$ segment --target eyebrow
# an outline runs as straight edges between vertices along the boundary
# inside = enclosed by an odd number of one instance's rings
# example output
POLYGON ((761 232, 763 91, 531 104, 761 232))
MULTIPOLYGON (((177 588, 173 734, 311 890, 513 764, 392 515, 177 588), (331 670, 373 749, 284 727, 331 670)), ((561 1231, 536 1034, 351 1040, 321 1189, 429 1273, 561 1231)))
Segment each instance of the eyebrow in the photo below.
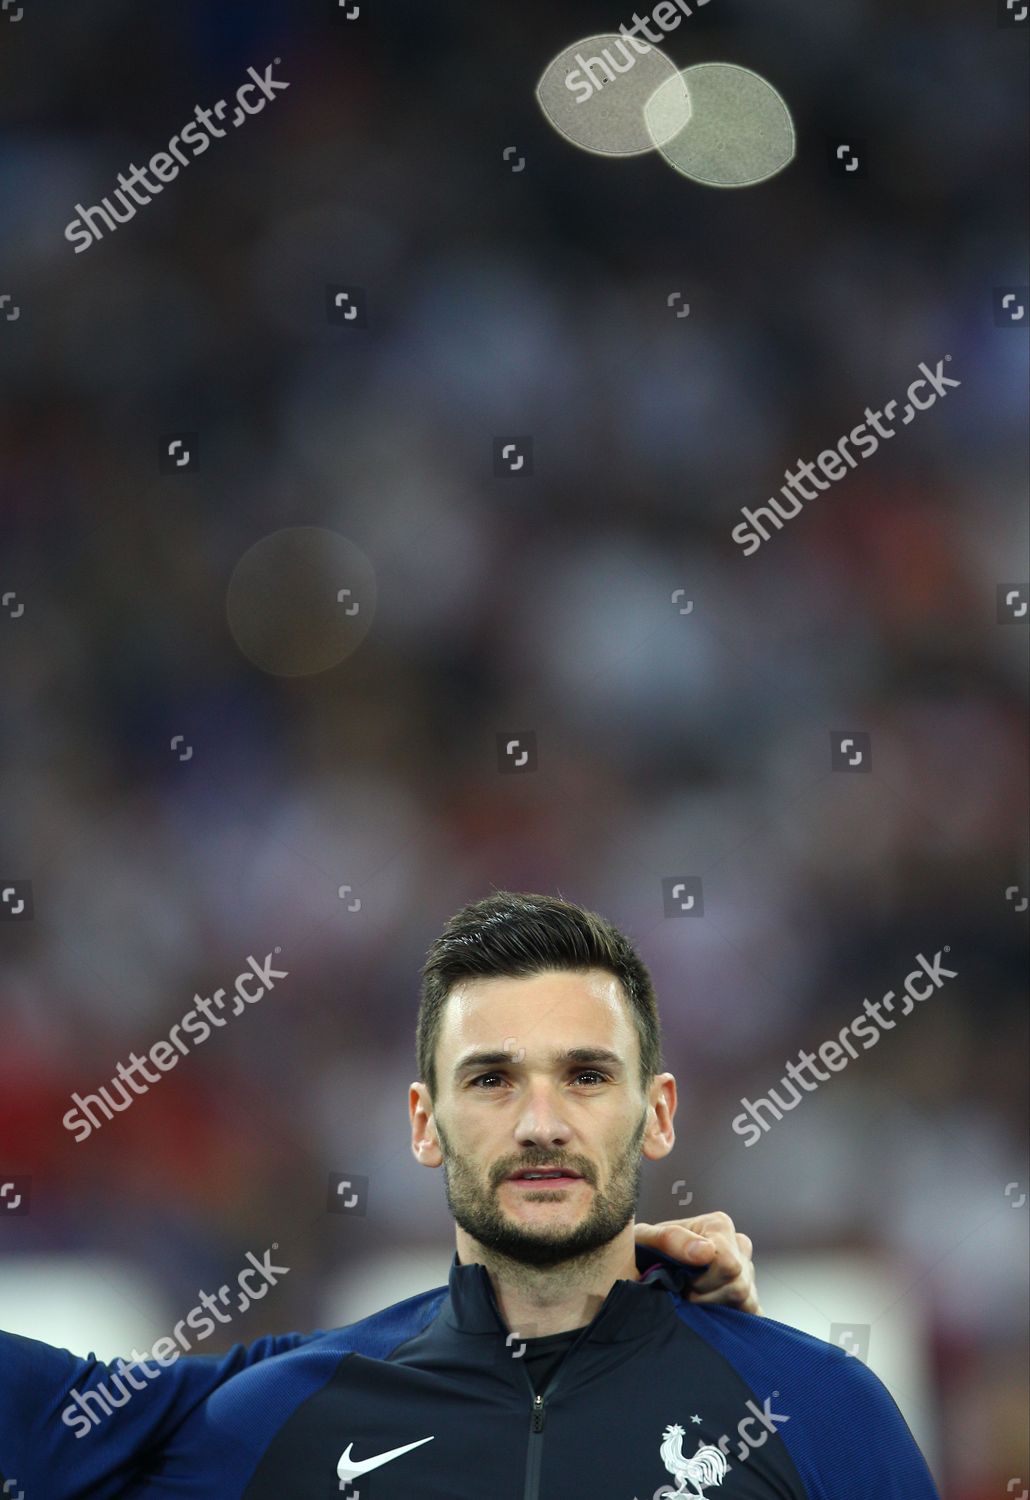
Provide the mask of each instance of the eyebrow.
MULTIPOLYGON (((553 1066, 575 1064, 582 1066, 604 1065, 614 1072, 623 1072, 624 1065, 621 1058, 615 1053, 607 1049, 595 1047, 577 1047, 556 1050, 549 1055, 553 1066)), ((479 1051, 469 1054, 456 1065, 454 1076, 458 1077, 476 1068, 491 1068, 515 1064, 515 1054, 503 1050, 479 1051)))

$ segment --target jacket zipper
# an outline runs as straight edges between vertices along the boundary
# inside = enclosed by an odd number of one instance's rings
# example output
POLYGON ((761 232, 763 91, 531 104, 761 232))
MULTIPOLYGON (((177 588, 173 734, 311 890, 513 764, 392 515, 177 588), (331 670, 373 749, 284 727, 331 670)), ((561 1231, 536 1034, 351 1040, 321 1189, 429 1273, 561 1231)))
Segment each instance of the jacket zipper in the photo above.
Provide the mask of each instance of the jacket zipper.
POLYGON ((537 1394, 527 1368, 523 1366, 523 1372, 532 1397, 530 1430, 528 1440, 526 1474, 522 1500, 540 1500, 540 1474, 542 1458, 543 1431, 546 1413, 546 1399, 552 1395, 571 1360, 583 1343, 589 1330, 593 1326, 592 1322, 581 1330, 579 1336, 570 1347, 543 1392, 537 1394))
MULTIPOLYGON (((535 1393, 528 1370, 523 1369, 533 1395, 527 1455, 526 1476, 522 1500, 539 1500, 539 1492, 542 1451, 542 1435, 546 1412, 545 1393, 535 1393)), ((554 1380, 548 1385, 546 1393, 550 1393, 554 1380)))
POLYGON ((530 1431, 528 1441, 526 1477, 522 1500, 539 1500, 543 1434, 546 1412, 546 1400, 555 1390, 572 1357, 583 1341, 585 1330, 569 1349, 542 1393, 536 1393, 527 1367, 523 1366, 523 1371, 532 1395, 530 1431))
POLYGON ((534 1395, 533 1414, 533 1432, 538 1433, 542 1431, 544 1422, 544 1399, 543 1395, 538 1393, 534 1395))

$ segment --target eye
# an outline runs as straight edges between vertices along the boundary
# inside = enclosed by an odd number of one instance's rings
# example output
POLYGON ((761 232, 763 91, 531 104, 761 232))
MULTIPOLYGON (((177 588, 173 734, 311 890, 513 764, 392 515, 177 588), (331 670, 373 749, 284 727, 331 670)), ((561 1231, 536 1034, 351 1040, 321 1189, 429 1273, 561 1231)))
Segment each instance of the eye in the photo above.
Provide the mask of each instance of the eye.
MULTIPOLYGON (((596 1069, 582 1069, 571 1076, 573 1082, 578 1083, 584 1079, 589 1080, 585 1086, 592 1087, 600 1083, 611 1082, 611 1075, 596 1069)), ((470 1080, 469 1086, 484 1091, 496 1091, 491 1085, 491 1080, 503 1080, 505 1075, 499 1072, 495 1072, 476 1076, 470 1080)))

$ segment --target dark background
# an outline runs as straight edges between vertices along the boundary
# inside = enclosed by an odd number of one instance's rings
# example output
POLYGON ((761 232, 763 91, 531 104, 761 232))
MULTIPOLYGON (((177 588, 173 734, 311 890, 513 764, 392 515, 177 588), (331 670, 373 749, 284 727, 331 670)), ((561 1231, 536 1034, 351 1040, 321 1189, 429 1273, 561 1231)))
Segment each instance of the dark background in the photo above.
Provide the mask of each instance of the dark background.
POLYGON ((31 916, 0 921, 0 1174, 31 1176, 31 1212, 0 1220, 0 1254, 116 1252, 154 1276, 177 1309, 275 1240, 296 1271, 223 1340, 318 1325, 329 1278, 401 1244, 449 1249, 441 1179, 418 1170, 406 1142, 419 964, 450 912, 494 887, 555 892, 605 913, 636 940, 655 980, 681 1105, 675 1157, 647 1174, 641 1218, 678 1215, 669 1188, 686 1178, 697 1206, 727 1208, 763 1252, 864 1250, 899 1262, 929 1318, 945 1494, 987 1500, 1026 1473, 1026 896, 1026 623, 998 623, 997 585, 1026 582, 1026 328, 997 323, 997 288, 1026 286, 1026 31, 987 1, 713 0, 665 40, 677 64, 723 59, 755 69, 785 96, 799 132, 798 159, 771 182, 735 192, 700 188, 651 155, 617 163, 580 152, 548 127, 532 92, 550 58, 576 40, 632 20, 619 5, 368 1, 352 25, 321 5, 24 1, 0 17, 0 434, 2 724, 0 877, 31 895, 31 916), (945 943, 960 976, 748 1151, 729 1123, 805 1047, 813 1049, 945 943), (72 1091, 92 1092, 192 1006, 279 944, 289 978, 84 1144, 61 1128, 72 1091), (957 388, 746 559, 729 538, 742 506, 766 503, 792 464, 827 447, 949 353, 957 388), (278 56, 289 90, 194 161, 129 223, 76 256, 63 227, 181 128, 278 56), (241 651, 227 618, 230 578, 250 547, 275 535, 260 567, 236 575, 238 621, 312 668, 340 618, 309 603, 292 562, 300 526, 340 533, 368 559, 361 638, 335 667, 277 676, 241 651), (832 772, 829 735, 844 728, 872 734, 872 774, 832 772), (329 1172, 369 1178, 366 1216, 325 1213, 329 1172), (533 435, 533 476, 494 478, 494 438, 533 435), (331 283, 363 289, 368 328, 330 326, 324 305, 331 283), (666 918, 662 879, 702 877, 704 917, 666 918), (161 440, 194 434, 200 469, 161 473, 161 440), (866 173, 844 182, 828 168, 834 140, 861 140, 866 173), (496 743, 534 731, 535 769, 507 775, 496 743))

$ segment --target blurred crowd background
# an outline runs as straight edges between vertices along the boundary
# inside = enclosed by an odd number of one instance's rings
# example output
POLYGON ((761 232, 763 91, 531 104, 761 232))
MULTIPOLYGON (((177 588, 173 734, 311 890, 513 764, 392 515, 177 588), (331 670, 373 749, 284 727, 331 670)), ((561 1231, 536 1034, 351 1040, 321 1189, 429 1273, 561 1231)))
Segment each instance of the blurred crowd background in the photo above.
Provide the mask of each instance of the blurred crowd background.
MULTIPOLYGON (((412 1160, 407 1119, 420 962, 449 914, 492 888, 553 892, 602 912, 635 939, 659 990, 667 1063, 682 1089, 675 1155, 646 1174, 642 1219, 724 1207, 765 1256, 808 1249, 889 1258, 930 1323, 938 1476, 949 1500, 993 1500, 1027 1470, 1026 827, 1025 625, 998 623, 997 585, 1025 580, 1027 335, 995 323, 994 287, 1025 284, 1026 32, 982 0, 712 0, 666 40, 676 62, 737 61, 770 79, 792 107, 800 155, 782 175, 749 191, 704 190, 652 156, 617 162, 579 152, 548 127, 532 95, 543 68, 564 46, 633 18, 616 4, 375 0, 349 25, 324 5, 24 1, 21 20, 0 19, 0 285, 20 314, 0 321, 0 587, 17 595, 0 613, 2 760, 0 876, 31 883, 33 919, 0 921, 0 1171, 32 1175, 31 1211, 0 1224, 0 1256, 116 1254, 147 1272, 177 1309, 276 1240, 295 1271, 222 1341, 320 1325, 329 1284, 397 1247, 439 1248, 439 1285, 453 1249, 441 1179, 412 1160), (366 636, 333 668, 277 676, 240 650, 226 615, 230 578, 255 543, 304 526, 342 535, 369 560, 377 600, 366 636), (729 538, 741 507, 766 503, 799 457, 812 458, 948 354, 960 386, 746 559, 729 538), (959 976, 749 1150, 729 1122, 785 1070, 945 944, 959 976), (60 1125, 73 1091, 92 1092, 186 1012, 278 944, 289 977, 80 1146, 60 1125), (75 256, 63 227, 184 124, 277 57, 290 90, 199 158, 130 223, 75 256), (872 734, 871 774, 832 772, 829 736, 844 728, 872 734), (329 1172, 369 1177, 367 1217, 326 1213, 329 1172), (704 917, 665 918, 662 879, 701 876, 704 917), (365 291, 368 328, 332 326, 324 304, 330 283, 365 291), (533 475, 494 477, 494 438, 532 435, 533 475), (158 444, 175 431, 198 437, 200 469, 162 474, 158 444), (497 737, 536 733, 536 770, 506 774, 497 737), (858 181, 832 175, 829 146, 855 137, 868 165, 858 181)), ((252 575, 244 609, 287 635, 304 608, 269 569, 252 575)))

